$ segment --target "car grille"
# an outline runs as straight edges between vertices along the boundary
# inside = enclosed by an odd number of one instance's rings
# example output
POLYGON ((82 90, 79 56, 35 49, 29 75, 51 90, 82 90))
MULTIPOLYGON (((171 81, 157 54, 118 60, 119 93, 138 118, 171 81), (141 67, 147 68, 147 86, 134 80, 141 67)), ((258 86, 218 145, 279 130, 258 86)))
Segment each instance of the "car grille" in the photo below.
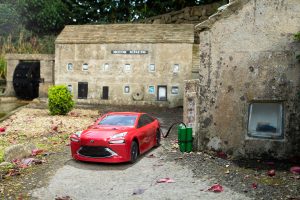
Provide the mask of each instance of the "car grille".
POLYGON ((78 150, 78 154, 82 155, 82 156, 98 158, 105 157, 110 157, 114 155, 116 155, 113 151, 106 147, 100 146, 83 146, 78 150))

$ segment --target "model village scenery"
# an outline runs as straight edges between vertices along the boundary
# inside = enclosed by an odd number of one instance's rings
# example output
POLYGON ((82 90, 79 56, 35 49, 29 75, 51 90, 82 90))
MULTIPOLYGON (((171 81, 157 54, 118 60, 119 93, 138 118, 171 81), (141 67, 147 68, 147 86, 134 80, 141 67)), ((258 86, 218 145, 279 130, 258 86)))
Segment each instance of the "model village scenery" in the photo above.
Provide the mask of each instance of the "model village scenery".
POLYGON ((300 200, 300 0, 292 0, 96 0, 0 0, 0 199, 9 200, 70 200, 141 199, 150 200, 211 199, 246 200, 250 199, 275 200, 300 200))

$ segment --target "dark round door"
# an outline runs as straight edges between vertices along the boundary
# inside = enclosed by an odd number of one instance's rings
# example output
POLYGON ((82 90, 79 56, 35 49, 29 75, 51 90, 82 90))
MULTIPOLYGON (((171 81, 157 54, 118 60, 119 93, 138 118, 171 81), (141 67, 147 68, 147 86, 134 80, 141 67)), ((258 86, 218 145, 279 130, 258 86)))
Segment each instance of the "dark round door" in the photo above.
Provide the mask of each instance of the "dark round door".
POLYGON ((39 91, 40 71, 40 62, 34 61, 21 61, 16 67, 16 68, 13 75, 13 85, 16 95, 17 98, 22 99, 30 100, 38 97, 39 95, 39 91))

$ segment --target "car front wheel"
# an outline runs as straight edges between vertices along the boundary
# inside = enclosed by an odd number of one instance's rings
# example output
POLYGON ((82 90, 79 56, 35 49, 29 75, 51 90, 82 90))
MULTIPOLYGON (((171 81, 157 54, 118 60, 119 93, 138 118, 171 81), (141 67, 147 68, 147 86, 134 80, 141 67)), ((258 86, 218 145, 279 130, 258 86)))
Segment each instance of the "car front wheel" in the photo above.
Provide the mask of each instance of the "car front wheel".
POLYGON ((138 149, 138 145, 136 141, 132 141, 131 146, 131 158, 130 162, 133 163, 137 160, 139 151, 138 149))

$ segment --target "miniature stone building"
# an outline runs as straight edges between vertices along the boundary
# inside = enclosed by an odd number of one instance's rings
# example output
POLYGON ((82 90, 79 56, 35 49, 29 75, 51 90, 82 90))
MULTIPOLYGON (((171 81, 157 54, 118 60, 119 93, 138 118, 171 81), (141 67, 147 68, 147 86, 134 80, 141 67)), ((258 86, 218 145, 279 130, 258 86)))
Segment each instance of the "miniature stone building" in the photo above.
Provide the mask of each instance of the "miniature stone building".
POLYGON ((195 144, 198 149, 208 149, 220 150, 230 153, 237 157, 242 156, 256 157, 268 154, 278 158, 300 154, 300 132, 299 99, 296 93, 300 91, 300 64, 296 57, 300 52, 300 44, 294 41, 293 35, 300 31, 300 4, 298 0, 287 0, 283 1, 275 0, 235 0, 224 6, 207 20, 195 26, 199 33, 200 43, 200 60, 199 79, 186 81, 185 90, 184 111, 185 121, 195 128, 195 144))
POLYGON ((77 101, 87 103, 97 103, 127 105, 154 105, 174 107, 175 106, 182 106, 183 100, 183 81, 192 77, 194 36, 194 26, 185 24, 176 25, 174 24, 115 24, 111 25, 92 25, 66 26, 57 38, 55 46, 55 84, 63 84, 67 85, 77 101))

